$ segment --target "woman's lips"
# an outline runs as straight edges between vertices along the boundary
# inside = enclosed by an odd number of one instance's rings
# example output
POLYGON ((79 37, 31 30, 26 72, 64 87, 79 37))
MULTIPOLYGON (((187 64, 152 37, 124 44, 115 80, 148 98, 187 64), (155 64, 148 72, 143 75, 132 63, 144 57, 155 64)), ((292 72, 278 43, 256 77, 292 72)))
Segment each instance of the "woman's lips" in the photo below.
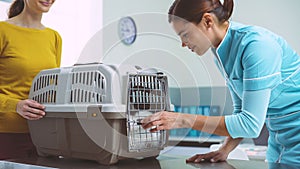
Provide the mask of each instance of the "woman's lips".
POLYGON ((44 6, 48 7, 52 4, 48 2, 44 2, 40 1, 40 3, 44 6))
POLYGON ((194 52, 195 46, 191 47, 187 47, 193 52, 194 52))

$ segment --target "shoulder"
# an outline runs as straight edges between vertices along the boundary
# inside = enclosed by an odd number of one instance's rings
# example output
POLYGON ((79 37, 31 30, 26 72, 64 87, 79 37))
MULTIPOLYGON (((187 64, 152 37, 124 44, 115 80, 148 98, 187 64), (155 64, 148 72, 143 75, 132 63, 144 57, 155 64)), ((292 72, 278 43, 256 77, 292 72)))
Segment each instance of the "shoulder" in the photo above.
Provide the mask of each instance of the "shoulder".
POLYGON ((59 32, 51 28, 47 27, 46 30, 52 34, 56 36, 59 36, 60 38, 60 36, 59 32))
POLYGON ((230 29, 230 33, 232 37, 232 43, 236 43, 236 45, 249 52, 253 52, 253 49, 265 51, 273 50, 277 52, 281 50, 280 43, 285 40, 284 39, 271 31, 265 28, 258 26, 248 25, 244 25, 239 23, 233 22, 231 25, 230 29), (270 49, 268 50, 265 49, 270 49))
POLYGON ((55 30, 51 28, 47 27, 46 29, 50 34, 54 36, 57 41, 61 42, 62 40, 62 38, 58 31, 55 30))
POLYGON ((13 33, 15 33, 13 28, 9 25, 10 24, 4 21, 0 21, 0 37, 3 38, 8 36, 13 33))
POLYGON ((0 21, 0 30, 1 32, 5 31, 9 28, 9 24, 5 21, 0 21))
POLYGON ((4 26, 8 24, 6 21, 0 21, 0 26, 4 26))
POLYGON ((234 22, 232 22, 231 25, 230 29, 231 33, 233 36, 235 38, 243 40, 245 42, 260 41, 262 42, 267 41, 271 42, 270 41, 276 42, 278 39, 282 39, 279 36, 267 29, 266 28, 254 25, 245 25, 240 23, 234 22))
POLYGON ((250 60, 254 62, 259 62, 259 60, 263 59, 272 61, 276 57, 280 58, 283 52, 280 43, 283 39, 279 36, 267 29, 262 27, 250 25, 244 25, 239 23, 233 22, 230 27, 229 30, 232 38, 231 39, 232 45, 236 47, 241 55, 243 62, 247 62, 250 60))

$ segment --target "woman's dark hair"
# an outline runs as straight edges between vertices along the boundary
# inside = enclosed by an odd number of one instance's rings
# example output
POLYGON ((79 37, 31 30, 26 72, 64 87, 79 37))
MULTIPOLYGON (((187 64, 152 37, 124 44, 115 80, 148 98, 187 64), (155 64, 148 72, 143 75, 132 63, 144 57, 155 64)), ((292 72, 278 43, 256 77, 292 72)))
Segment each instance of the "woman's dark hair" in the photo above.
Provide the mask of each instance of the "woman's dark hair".
POLYGON ((169 10, 169 22, 171 23, 174 19, 179 18, 183 19, 189 22, 195 23, 197 24, 201 22, 204 13, 211 13, 215 14, 219 21, 222 22, 228 21, 232 14, 233 10, 234 3, 233 0, 224 0, 224 1, 223 5, 219 0, 175 0, 175 1, 172 5, 169 10))
POLYGON ((24 0, 16 0, 11 4, 8 14, 8 18, 10 18, 14 17, 18 15, 23 11, 24 7, 24 0))

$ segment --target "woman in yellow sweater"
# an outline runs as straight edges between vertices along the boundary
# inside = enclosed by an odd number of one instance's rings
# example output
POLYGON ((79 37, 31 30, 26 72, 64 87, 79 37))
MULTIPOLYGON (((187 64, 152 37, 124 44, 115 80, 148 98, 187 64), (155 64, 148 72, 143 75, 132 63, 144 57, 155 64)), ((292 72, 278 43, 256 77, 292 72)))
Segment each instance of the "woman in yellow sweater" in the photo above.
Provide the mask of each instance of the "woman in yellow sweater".
POLYGON ((0 22, 0 159, 22 158, 36 155, 35 147, 32 144, 27 124, 27 120, 37 120, 41 118, 45 115, 44 106, 28 98, 31 83, 35 75, 40 71, 44 69, 54 68, 60 66, 62 42, 60 35, 56 31, 46 27, 41 22, 43 13, 48 12, 55 0, 15 0, 11 6, 8 15, 8 20, 0 22))

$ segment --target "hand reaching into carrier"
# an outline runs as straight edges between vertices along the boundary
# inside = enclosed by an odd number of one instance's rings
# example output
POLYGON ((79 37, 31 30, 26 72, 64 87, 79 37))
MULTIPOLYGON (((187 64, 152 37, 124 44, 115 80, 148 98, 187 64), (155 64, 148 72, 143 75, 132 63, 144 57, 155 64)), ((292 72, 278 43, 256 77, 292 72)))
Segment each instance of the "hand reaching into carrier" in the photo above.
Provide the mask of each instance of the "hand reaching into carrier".
POLYGON ((151 128, 150 131, 151 132, 155 132, 161 130, 168 130, 178 128, 190 128, 192 127, 196 117, 193 115, 189 114, 185 114, 172 112, 162 111, 149 116, 142 120, 141 122, 144 129, 148 129, 151 128))
POLYGON ((41 118, 45 115, 44 108, 45 110, 45 106, 33 100, 27 99, 26 100, 22 100, 17 103, 16 112, 24 118, 30 120, 37 120, 41 118))

